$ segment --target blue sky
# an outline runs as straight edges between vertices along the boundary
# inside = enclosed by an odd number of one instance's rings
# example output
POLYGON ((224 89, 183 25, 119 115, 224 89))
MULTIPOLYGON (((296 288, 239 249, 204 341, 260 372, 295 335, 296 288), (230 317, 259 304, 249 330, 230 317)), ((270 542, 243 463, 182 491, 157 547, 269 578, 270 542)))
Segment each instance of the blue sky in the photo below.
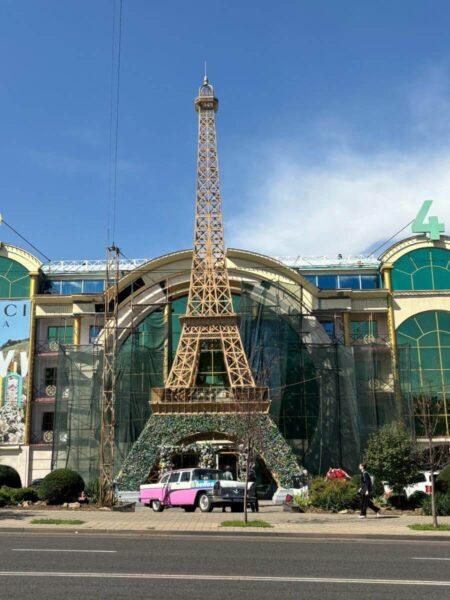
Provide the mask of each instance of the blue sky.
MULTIPOLYGON (((204 59, 221 103, 217 119, 227 244, 277 255, 310 255, 365 252, 412 220, 424 198, 434 198, 433 213, 450 223, 450 4, 446 1, 322 1, 210 0, 207 4, 182 0, 160 3, 143 0, 123 0, 123 25, 119 133, 118 209, 116 241, 127 256, 150 257, 192 245, 197 123, 192 101, 201 81, 204 59)), ((104 256, 108 208, 108 170, 113 0, 0 0, 1 94, 1 211, 6 219, 52 258, 95 258, 104 256)), ((21 244, 4 226, 0 231, 2 241, 21 244)))

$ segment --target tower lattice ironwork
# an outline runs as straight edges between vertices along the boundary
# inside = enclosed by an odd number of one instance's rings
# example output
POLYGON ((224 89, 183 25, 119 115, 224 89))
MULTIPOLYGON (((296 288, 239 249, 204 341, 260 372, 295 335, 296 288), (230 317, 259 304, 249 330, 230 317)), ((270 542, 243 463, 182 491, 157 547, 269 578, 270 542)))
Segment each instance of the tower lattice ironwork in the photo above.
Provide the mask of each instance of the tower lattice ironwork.
POLYGON ((227 268, 219 177, 215 116, 218 106, 213 87, 206 76, 195 100, 195 107, 198 114, 198 152, 195 224, 193 258, 186 315, 181 319, 182 325, 181 337, 165 388, 153 390, 152 405, 154 412, 195 412, 199 410, 226 411, 236 411, 234 404, 245 401, 247 410, 249 402, 256 410, 268 410, 268 396, 266 387, 257 389, 240 336, 237 316, 234 312, 227 268), (196 385, 201 349, 206 344, 211 344, 222 351, 229 384, 226 388, 203 387, 196 385))

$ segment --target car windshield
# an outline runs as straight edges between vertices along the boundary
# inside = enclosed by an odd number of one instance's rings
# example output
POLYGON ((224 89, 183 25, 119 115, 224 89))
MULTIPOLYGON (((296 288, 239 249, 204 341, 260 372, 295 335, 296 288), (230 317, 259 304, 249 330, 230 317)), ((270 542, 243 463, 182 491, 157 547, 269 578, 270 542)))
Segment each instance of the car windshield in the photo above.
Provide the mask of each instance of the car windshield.
POLYGON ((213 480, 217 481, 222 479, 222 472, 217 470, 209 469, 194 469, 192 480, 198 480, 202 481, 213 480))

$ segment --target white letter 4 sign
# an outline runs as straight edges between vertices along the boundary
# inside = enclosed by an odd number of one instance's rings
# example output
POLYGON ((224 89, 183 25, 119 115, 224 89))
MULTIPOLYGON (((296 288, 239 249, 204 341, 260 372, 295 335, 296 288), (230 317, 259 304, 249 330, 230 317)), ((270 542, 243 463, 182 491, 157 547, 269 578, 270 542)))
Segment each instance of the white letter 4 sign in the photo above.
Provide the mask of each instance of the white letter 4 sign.
POLYGON ((425 218, 432 204, 433 200, 425 200, 412 225, 412 233, 424 233, 429 234, 429 238, 432 240, 440 240, 440 234, 445 231, 445 227, 443 223, 439 223, 437 216, 430 216, 427 223, 425 223, 425 218))

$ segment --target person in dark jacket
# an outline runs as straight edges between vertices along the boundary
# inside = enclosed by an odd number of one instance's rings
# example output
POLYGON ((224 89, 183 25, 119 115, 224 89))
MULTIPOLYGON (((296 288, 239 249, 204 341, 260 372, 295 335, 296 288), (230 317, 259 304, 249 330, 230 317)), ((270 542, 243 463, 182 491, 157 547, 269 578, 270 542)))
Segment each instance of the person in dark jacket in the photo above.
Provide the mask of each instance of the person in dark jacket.
POLYGON ((378 518, 380 512, 380 508, 373 504, 371 498, 373 490, 372 480, 369 473, 367 472, 365 463, 360 463, 359 468, 361 475, 361 485, 360 489, 361 497, 361 510, 359 518, 366 518, 367 507, 375 512, 378 518))
POLYGON ((255 494, 254 498, 251 503, 251 508, 253 512, 259 512, 259 503, 256 492, 256 481, 257 483, 256 473, 254 467, 250 467, 248 477, 248 482, 253 483, 254 487, 254 494, 255 494))

